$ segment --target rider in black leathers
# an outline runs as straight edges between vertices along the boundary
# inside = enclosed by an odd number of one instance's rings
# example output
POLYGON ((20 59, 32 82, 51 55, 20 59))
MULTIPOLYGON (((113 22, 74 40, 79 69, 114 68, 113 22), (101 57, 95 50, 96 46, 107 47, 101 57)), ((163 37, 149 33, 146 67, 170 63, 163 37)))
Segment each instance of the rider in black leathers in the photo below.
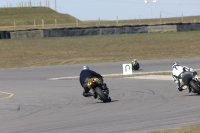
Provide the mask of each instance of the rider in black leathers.
POLYGON ((105 83, 103 83, 103 77, 99 74, 91 70, 90 70, 88 66, 83 66, 82 70, 80 74, 79 80, 81 85, 84 89, 83 94, 84 97, 94 96, 96 98, 94 94, 89 92, 90 90, 87 86, 88 81, 89 79, 94 77, 99 78, 102 84, 102 88, 105 89, 109 90, 108 89, 105 83))

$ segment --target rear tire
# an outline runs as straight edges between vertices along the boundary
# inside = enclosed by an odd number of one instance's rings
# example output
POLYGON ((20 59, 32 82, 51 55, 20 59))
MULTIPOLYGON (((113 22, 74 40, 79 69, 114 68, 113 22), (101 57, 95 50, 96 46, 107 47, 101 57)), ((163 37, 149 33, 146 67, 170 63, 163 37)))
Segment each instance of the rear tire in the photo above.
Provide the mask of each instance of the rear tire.
POLYGON ((102 89, 100 87, 96 87, 95 90, 97 94, 98 96, 99 94, 99 96, 104 103, 107 102, 111 101, 110 100, 108 96, 106 95, 108 94, 103 93, 102 89))
POLYGON ((200 88, 194 83, 195 82, 191 80, 189 83, 192 88, 193 88, 196 93, 198 93, 199 96, 200 94, 200 88))

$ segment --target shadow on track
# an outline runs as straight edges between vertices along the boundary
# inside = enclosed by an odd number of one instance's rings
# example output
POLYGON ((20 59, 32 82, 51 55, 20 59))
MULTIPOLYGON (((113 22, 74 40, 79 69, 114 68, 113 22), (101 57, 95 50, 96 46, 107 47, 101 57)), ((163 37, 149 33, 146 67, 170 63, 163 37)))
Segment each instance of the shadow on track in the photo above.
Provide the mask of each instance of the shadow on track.
MULTIPOLYGON (((118 102, 120 100, 112 100, 111 102, 107 102, 107 103, 118 102)), ((107 104, 101 101, 97 101, 99 102, 94 102, 97 103, 102 103, 107 104)), ((93 103, 93 104, 94 104, 95 103, 93 103)))

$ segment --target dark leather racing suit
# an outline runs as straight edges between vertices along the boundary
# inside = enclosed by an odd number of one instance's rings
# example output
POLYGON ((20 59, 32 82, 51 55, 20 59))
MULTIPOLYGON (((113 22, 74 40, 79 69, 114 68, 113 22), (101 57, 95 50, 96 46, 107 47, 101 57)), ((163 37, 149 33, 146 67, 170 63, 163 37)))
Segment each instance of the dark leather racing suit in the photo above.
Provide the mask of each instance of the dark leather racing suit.
POLYGON ((89 88, 87 87, 87 83, 89 79, 94 77, 99 78, 102 83, 103 86, 103 77, 99 74, 91 70, 82 70, 80 74, 79 80, 82 87, 84 88, 83 95, 84 96, 86 97, 93 96, 93 94, 88 92, 90 91, 89 88))

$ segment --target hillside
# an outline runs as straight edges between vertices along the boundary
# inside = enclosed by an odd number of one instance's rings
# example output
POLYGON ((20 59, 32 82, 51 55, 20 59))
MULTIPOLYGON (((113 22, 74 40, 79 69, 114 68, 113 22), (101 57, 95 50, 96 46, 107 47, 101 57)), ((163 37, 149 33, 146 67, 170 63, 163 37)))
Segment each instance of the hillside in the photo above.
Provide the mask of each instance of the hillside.
POLYGON ((15 30, 38 29, 56 28, 73 27, 81 27, 108 26, 112 26, 133 25, 153 25, 157 24, 178 23, 199 23, 200 21, 200 17, 198 16, 183 16, 171 18, 161 18, 147 19, 141 18, 126 20, 99 20, 81 21, 74 17, 68 14, 62 14, 55 11, 50 8, 46 7, 19 7, 17 8, 0 8, 0 31, 11 30, 15 30))
POLYGON ((0 26, 14 26, 14 20, 17 26, 22 25, 33 25, 35 19, 35 24, 37 25, 42 23, 42 19, 43 19, 45 24, 51 24, 55 23, 55 19, 57 19, 57 22, 60 23, 74 23, 76 22, 76 18, 68 14, 62 14, 55 11, 49 8, 45 7, 21 7, 17 8, 0 8, 0 26))

